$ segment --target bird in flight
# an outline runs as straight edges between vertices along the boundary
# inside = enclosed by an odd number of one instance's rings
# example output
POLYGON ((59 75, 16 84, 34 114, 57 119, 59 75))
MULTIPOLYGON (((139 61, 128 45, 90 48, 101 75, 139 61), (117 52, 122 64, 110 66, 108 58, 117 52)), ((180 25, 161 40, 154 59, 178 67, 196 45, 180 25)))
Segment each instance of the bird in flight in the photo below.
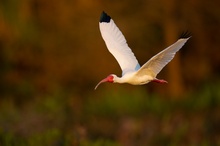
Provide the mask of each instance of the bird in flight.
POLYGON ((157 79, 156 77, 159 72, 174 58, 175 54, 187 41, 190 37, 188 34, 184 34, 173 44, 165 49, 154 56, 141 67, 140 66, 137 60, 132 51, 129 47, 127 43, 125 38, 110 16, 103 11, 101 15, 99 25, 101 34, 109 51, 115 58, 119 64, 122 70, 122 77, 119 77, 114 74, 111 74, 102 80, 96 85, 95 90, 102 83, 106 82, 115 83, 128 83, 134 85, 141 85, 146 84, 150 82, 165 83, 169 83, 166 81, 161 79, 157 79))

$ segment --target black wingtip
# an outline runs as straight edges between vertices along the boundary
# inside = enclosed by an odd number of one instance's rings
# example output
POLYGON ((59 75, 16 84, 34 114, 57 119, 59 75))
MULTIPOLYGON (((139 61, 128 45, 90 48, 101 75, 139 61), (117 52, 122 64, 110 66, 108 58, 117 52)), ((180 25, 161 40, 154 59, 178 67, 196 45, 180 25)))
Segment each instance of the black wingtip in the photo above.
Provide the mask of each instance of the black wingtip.
POLYGON ((186 31, 182 33, 179 38, 182 39, 180 38, 185 39, 191 37, 192 34, 190 33, 192 32, 186 31))
POLYGON ((108 15, 106 15, 108 14, 103 11, 100 17, 100 22, 104 22, 109 23, 111 19, 112 18, 108 15))

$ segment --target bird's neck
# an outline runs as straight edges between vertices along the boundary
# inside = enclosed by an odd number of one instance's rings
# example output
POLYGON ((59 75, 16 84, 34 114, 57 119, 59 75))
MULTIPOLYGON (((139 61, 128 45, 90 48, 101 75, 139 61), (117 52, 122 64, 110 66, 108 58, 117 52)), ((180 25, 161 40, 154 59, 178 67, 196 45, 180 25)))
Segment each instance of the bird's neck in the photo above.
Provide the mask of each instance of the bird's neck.
POLYGON ((127 73, 122 76, 123 77, 118 77, 116 76, 114 80, 115 83, 128 83, 133 84, 134 77, 136 72, 129 72, 131 73, 127 73))
POLYGON ((124 83, 124 81, 122 77, 115 76, 114 81, 114 83, 124 83))

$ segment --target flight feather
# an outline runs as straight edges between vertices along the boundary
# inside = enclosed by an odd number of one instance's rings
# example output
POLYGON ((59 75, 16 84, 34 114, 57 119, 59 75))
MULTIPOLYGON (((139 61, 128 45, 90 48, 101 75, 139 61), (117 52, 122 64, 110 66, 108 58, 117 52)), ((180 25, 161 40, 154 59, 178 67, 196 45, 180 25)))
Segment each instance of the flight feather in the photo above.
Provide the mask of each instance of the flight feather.
POLYGON ((110 16, 109 16, 104 12, 102 12, 100 19, 99 25, 102 37, 104 40, 107 47, 109 51, 115 58, 119 64, 122 70, 122 75, 126 74, 128 72, 137 71, 140 67, 140 66, 134 54, 129 47, 127 43, 125 38, 110 16))
POLYGON ((146 74, 146 72, 150 73, 153 77, 156 77, 157 74, 173 59, 177 51, 182 48, 182 47, 187 41, 190 37, 186 38, 181 38, 176 42, 170 46, 165 49, 154 56, 147 62, 137 71, 136 75, 141 75, 146 74))

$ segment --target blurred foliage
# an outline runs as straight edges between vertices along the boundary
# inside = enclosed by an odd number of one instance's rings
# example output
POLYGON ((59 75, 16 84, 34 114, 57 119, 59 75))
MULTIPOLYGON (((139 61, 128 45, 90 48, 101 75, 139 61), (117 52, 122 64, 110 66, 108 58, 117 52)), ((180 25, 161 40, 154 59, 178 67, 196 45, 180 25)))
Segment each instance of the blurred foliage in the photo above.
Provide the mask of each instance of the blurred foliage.
POLYGON ((203 146, 220 145, 220 90, 220 82, 219 75, 220 61, 219 52, 220 16, 219 1, 192 0, 194 1, 160 0, 117 1, 113 0, 100 1, 78 0, 49 1, 39 0, 1 0, 0 5, 0 145, 7 146, 33 146, 37 145, 74 146, 116 146, 153 145, 193 146, 198 145, 203 146), (93 91, 96 83, 105 76, 113 72, 120 76, 121 71, 116 61, 108 51, 100 35, 98 23, 100 14, 104 9, 114 20, 125 36, 129 45, 132 49, 141 64, 145 63, 150 57, 177 40, 179 34, 186 30, 192 31, 192 37, 169 65, 163 69, 158 78, 166 78, 170 84, 160 85, 152 83, 142 86, 102 84, 97 90, 93 91))
POLYGON ((1 100, 0 121, 1 126, 0 133, 0 143, 5 146, 12 145, 80 145, 84 146, 91 145, 97 146, 101 145, 108 146, 131 145, 216 145, 220 144, 219 138, 220 134, 219 124, 220 120, 219 112, 220 102, 220 93, 219 91, 220 83, 217 84, 210 84, 203 87, 198 91, 190 94, 180 100, 168 100, 160 95, 154 95, 142 90, 128 92, 122 89, 115 93, 109 94, 108 90, 102 91, 98 97, 91 94, 85 99, 80 102, 76 100, 76 97, 61 92, 57 92, 52 95, 46 95, 46 97, 40 97, 28 102, 22 107, 17 106, 13 100, 7 99, 1 100))

